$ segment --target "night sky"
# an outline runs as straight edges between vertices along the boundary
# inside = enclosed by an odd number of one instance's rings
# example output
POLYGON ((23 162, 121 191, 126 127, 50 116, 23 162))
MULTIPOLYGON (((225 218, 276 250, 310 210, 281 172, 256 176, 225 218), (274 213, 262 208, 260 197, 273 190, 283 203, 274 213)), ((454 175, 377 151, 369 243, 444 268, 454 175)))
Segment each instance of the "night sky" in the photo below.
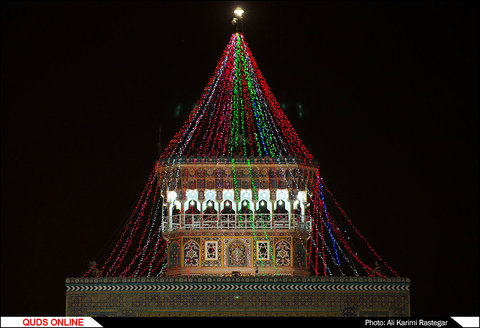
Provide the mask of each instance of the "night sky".
POLYGON ((234 29, 231 24, 233 8, 243 4, 246 23, 245 38, 271 90, 302 139, 319 162, 320 174, 347 214, 373 247, 401 276, 410 278, 412 316, 478 315, 478 220, 478 6, 473 2, 219 2, 209 3, 147 2, 34 2, 2 2, 1 141, 1 241, 2 245, 1 316, 65 315, 65 277, 82 276, 92 259, 101 262, 120 233, 141 192, 158 155, 159 127, 164 147, 181 126, 206 85, 234 29))

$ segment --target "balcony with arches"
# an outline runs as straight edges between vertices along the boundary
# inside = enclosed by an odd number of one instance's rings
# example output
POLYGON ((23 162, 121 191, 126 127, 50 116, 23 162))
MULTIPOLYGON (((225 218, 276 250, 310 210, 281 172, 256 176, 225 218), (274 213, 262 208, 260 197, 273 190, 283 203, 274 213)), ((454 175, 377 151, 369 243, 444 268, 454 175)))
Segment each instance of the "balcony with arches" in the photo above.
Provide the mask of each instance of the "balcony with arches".
POLYGON ((233 190, 224 190, 222 200, 218 201, 215 197, 215 191, 205 191, 204 201, 199 200, 197 191, 191 190, 186 193, 186 198, 183 202, 176 199, 176 194, 171 193, 166 204, 162 224, 162 232, 169 232, 184 230, 225 230, 240 229, 263 230, 286 229, 311 231, 311 222, 305 210, 307 206, 305 196, 301 192, 297 200, 289 200, 287 192, 277 191, 276 200, 270 200, 270 190, 260 190, 256 200, 252 195, 251 190, 243 190, 239 192, 242 200, 235 200, 233 190))

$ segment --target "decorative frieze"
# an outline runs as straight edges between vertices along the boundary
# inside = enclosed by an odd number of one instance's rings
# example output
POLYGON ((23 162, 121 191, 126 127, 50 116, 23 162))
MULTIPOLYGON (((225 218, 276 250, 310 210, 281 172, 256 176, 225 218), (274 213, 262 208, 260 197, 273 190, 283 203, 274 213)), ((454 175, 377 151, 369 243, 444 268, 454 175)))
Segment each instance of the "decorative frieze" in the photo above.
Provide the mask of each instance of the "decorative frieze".
POLYGON ((406 317, 410 316, 409 278, 335 277, 293 277, 271 276, 230 277, 182 276, 183 277, 91 278, 66 278, 66 316, 233 316, 334 316, 338 317, 361 316, 375 316, 406 317))

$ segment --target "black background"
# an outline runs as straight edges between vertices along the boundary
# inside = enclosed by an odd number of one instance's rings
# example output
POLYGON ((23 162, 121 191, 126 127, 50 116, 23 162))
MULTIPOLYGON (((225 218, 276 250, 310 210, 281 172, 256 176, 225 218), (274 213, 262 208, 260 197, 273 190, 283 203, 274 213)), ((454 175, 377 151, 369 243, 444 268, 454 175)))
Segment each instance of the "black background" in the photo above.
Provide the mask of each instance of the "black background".
POLYGON ((413 316, 478 315, 478 6, 473 2, 289 2, 2 2, 2 109, 1 114, 2 168, 1 237, 2 247, 1 315, 63 315, 65 307, 64 278, 83 275, 91 258, 100 261, 118 236, 140 193, 157 157, 158 130, 161 126, 164 147, 183 122, 209 79, 233 30, 231 23, 233 9, 240 4, 246 10, 246 40, 270 88, 308 148, 319 162, 321 175, 356 226, 374 248, 400 275, 411 278, 411 310, 413 316))

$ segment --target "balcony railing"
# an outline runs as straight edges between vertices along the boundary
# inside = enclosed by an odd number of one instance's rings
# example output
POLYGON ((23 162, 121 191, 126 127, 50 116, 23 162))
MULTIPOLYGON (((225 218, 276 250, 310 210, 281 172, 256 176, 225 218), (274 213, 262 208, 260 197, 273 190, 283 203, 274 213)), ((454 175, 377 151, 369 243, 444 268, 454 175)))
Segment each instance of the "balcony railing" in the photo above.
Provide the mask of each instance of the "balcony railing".
POLYGON ((162 231, 166 232, 178 230, 227 229, 294 229, 311 231, 311 223, 306 216, 298 214, 260 214, 181 214, 164 217, 162 224, 162 231))

